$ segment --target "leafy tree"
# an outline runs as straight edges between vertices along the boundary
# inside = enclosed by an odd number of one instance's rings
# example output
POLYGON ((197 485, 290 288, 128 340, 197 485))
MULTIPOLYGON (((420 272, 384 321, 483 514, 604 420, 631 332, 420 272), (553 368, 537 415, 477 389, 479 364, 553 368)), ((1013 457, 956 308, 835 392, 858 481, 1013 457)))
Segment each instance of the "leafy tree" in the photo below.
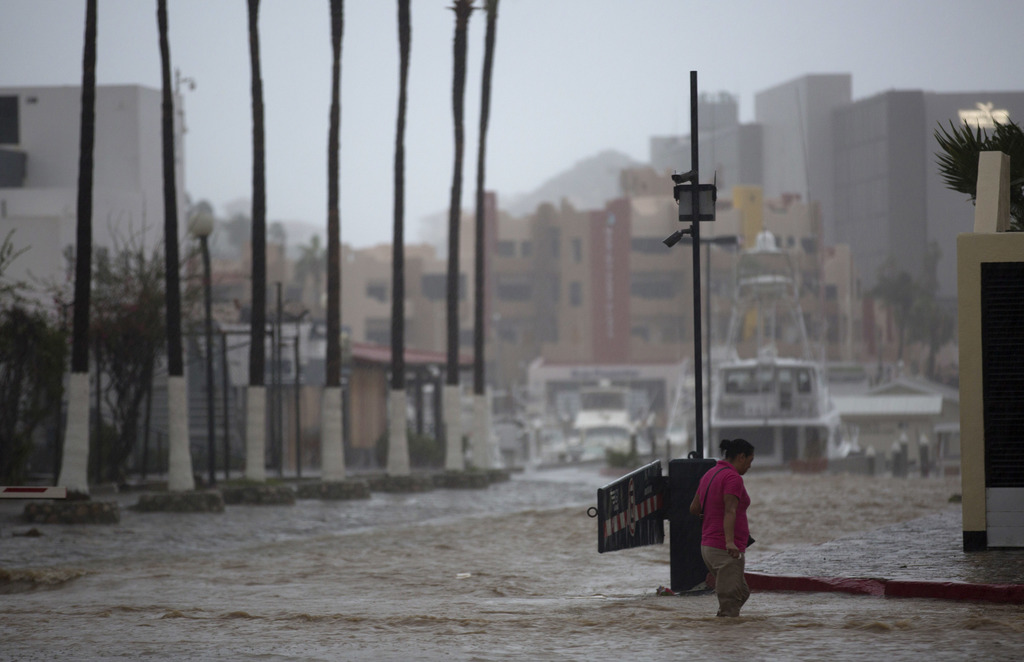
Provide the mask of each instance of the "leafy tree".
POLYGON ((897 325, 898 335, 898 343, 897 360, 902 360, 905 343, 907 327, 910 317, 911 310, 920 291, 919 286, 908 272, 899 268, 897 261, 891 257, 880 270, 877 283, 869 293, 885 303, 892 313, 897 325))
POLYGON ((67 352, 66 333, 63 328, 50 322, 43 313, 26 309, 21 291, 27 285, 3 277, 11 262, 27 249, 15 250, 11 241, 12 229, 0 244, 0 300, 6 303, 0 313, 0 484, 15 484, 24 483, 35 430, 49 416, 55 417, 59 411, 63 389, 62 380, 67 352))
MULTIPOLYGON (((103 450, 104 474, 95 479, 122 481, 125 476, 127 459, 136 448, 140 420, 158 360, 164 355, 166 346, 164 268, 162 257, 157 249, 147 256, 142 248, 121 249, 112 255, 106 250, 97 251, 94 272, 94 311, 92 333, 101 357, 111 357, 104 361, 97 357, 97 362, 106 379, 103 397, 112 416, 113 433, 103 450)), ((187 299, 195 299, 196 288, 191 288, 187 299)))
POLYGON ((29 247, 24 247, 16 250, 11 239, 14 233, 13 228, 5 236, 2 243, 0 243, 0 301, 13 301, 21 298, 20 291, 26 287, 26 284, 20 281, 13 281, 5 277, 4 275, 10 264, 22 254, 29 250, 29 247))
POLYGON ((319 317, 322 295, 323 281, 326 270, 326 254, 319 235, 313 235, 308 245, 300 246, 300 255, 295 264, 295 278, 301 289, 303 299, 305 299, 305 289, 307 281, 313 279, 313 310, 316 316, 319 317))
POLYGON ((926 252, 923 277, 917 288, 918 294, 909 312, 908 329, 909 339, 925 344, 928 349, 925 373, 930 380, 935 378, 935 363, 938 352, 944 345, 954 338, 955 330, 955 317, 950 309, 936 299, 938 288, 936 273, 941 252, 936 243, 931 241, 926 252))
POLYGON ((991 135, 979 127, 972 129, 967 123, 957 126, 950 122, 948 131, 941 125, 933 132, 941 150, 936 155, 939 172, 947 188, 968 195, 973 203, 976 198, 979 153, 983 151, 999 151, 1010 155, 1010 201, 1011 231, 1024 231, 1024 133, 1016 123, 1010 120, 1007 124, 997 123, 991 135))

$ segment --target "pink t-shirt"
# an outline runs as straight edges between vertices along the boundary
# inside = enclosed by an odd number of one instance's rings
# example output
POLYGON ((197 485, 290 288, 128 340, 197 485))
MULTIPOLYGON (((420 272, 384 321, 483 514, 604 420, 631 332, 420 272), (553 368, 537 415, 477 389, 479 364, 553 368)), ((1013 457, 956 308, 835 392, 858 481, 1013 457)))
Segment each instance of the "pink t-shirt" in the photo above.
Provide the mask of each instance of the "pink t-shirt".
POLYGON ((738 498, 738 502, 734 532, 734 542, 741 552, 745 550, 749 536, 747 517, 747 511, 750 501, 741 476, 729 462, 721 460, 704 475, 698 485, 698 494, 703 503, 702 545, 726 550, 726 543, 723 525, 725 511, 724 496, 730 493, 738 498))

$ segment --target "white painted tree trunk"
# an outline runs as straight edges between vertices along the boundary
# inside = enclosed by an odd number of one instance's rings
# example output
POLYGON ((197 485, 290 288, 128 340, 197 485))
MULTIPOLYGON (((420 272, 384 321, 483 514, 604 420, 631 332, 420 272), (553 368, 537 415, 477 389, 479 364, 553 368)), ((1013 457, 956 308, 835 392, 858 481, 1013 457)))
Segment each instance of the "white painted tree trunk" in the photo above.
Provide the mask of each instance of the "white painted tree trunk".
POLYGON ((169 451, 168 490, 174 492, 195 490, 195 485, 190 450, 188 423, 188 411, 186 378, 182 376, 168 376, 169 451))
POLYGON ((489 397, 485 394, 474 394, 473 425, 472 437, 473 441, 473 465, 480 469, 493 469, 493 460, 490 434, 489 397))
POLYGON ((346 474, 343 440, 343 394, 340 386, 324 387, 321 420, 321 434, 322 482, 339 482, 345 480, 346 474))
POLYGON ((72 372, 69 376, 68 391, 68 409, 65 429, 62 459, 58 485, 65 487, 70 491, 89 494, 87 470, 89 450, 88 428, 89 420, 89 374, 72 372))
POLYGON ((410 460, 408 444, 406 408, 407 410, 407 396, 404 389, 390 390, 389 405, 387 472, 388 476, 410 476, 410 460))
POLYGON ((460 389, 458 385, 451 385, 445 384, 443 391, 443 399, 444 419, 446 434, 446 469, 452 471, 463 471, 465 467, 462 438, 460 389))
POLYGON ((246 404, 245 471, 245 477, 250 480, 264 483, 266 479, 265 471, 266 403, 266 392, 264 386, 248 385, 247 390, 246 404))

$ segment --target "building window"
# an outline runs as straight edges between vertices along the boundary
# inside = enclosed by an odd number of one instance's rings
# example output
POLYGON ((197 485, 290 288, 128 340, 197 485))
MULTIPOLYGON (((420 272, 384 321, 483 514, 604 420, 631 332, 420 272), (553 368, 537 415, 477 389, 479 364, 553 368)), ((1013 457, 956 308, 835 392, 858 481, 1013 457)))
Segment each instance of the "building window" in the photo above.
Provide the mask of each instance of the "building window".
POLYGON ((513 257, 515 253, 515 242, 508 240, 499 240, 496 247, 497 255, 503 257, 513 257))
POLYGON ((18 96, 0 96, 0 144, 20 144, 18 96))
MULTIPOLYGON (((423 296, 430 300, 445 300, 447 296, 447 273, 441 273, 439 274, 423 274, 421 281, 421 288, 423 296)), ((459 301, 465 300, 466 294, 466 279, 465 274, 459 273, 459 301)))
POLYGON ((633 237, 631 240, 631 249, 635 252, 649 254, 658 254, 667 253, 671 250, 664 244, 663 240, 655 237, 633 237))
POLYGON ((825 287, 825 296, 827 300, 837 300, 837 285, 833 284, 827 284, 825 287))
POLYGON ((366 286, 366 297, 382 302, 388 301, 388 283, 383 281, 369 281, 366 286))
POLYGON ((576 307, 580 306, 582 303, 582 284, 578 281, 573 281, 569 283, 569 301, 571 306, 576 307))
POLYGON ((532 242, 528 240, 521 242, 520 253, 521 251, 521 257, 530 257, 532 254, 532 242))
POLYGON ((676 288, 671 274, 659 272, 638 272, 631 274, 630 290, 631 296, 646 299, 670 299, 675 296, 676 288))
POLYGON ((582 262, 582 240, 579 238, 573 238, 571 243, 572 247, 573 262, 579 263, 582 262))
POLYGON ((499 300, 510 301, 527 301, 531 299, 533 291, 532 284, 528 276, 504 275, 499 275, 496 279, 496 295, 499 300))
POLYGON ((365 321, 365 338, 367 342, 382 345, 389 345, 391 337, 391 326, 390 319, 382 318, 372 318, 365 321))

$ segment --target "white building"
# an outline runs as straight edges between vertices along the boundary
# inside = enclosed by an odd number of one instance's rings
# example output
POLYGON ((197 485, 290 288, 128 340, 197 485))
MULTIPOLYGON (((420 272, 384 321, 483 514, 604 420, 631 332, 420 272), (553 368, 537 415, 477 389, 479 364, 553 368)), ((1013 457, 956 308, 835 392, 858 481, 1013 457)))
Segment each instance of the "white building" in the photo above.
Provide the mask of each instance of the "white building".
MULTIPOLYGON (((0 87, 0 239, 13 230, 12 242, 17 249, 29 249, 10 266, 7 279, 30 281, 38 290, 43 282, 67 278, 64 248, 75 245, 79 167, 81 115, 81 87, 0 87)), ((135 245, 150 248, 162 242, 164 219, 160 91, 135 85, 98 86, 96 90, 93 196, 93 246, 135 245)), ((183 174, 181 105, 178 97, 178 111, 175 121, 179 236, 183 238, 187 229, 183 174)))

